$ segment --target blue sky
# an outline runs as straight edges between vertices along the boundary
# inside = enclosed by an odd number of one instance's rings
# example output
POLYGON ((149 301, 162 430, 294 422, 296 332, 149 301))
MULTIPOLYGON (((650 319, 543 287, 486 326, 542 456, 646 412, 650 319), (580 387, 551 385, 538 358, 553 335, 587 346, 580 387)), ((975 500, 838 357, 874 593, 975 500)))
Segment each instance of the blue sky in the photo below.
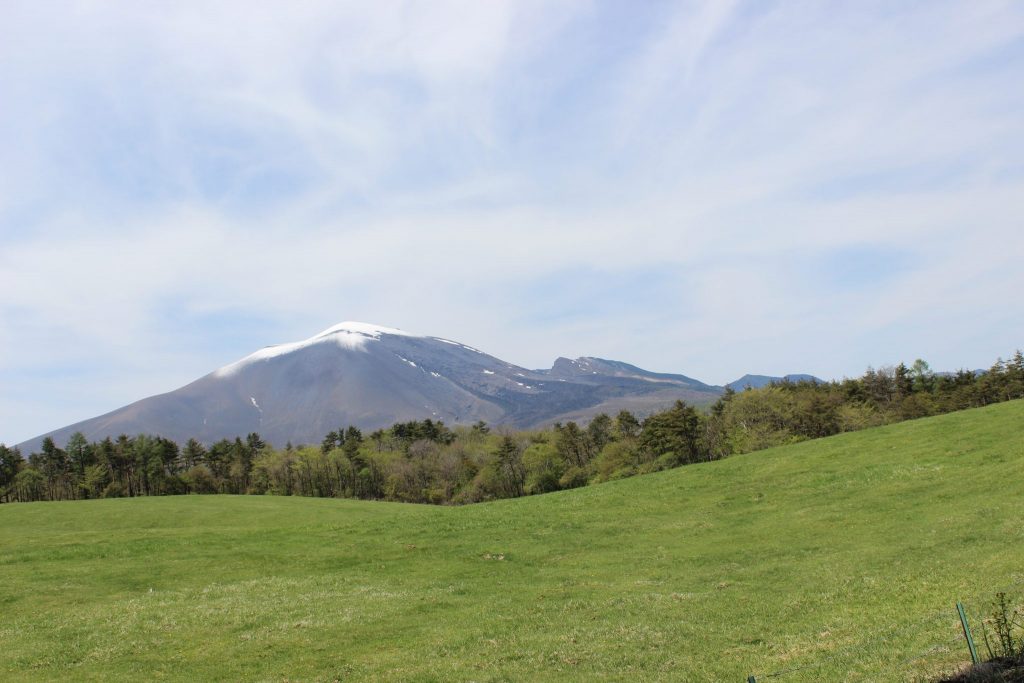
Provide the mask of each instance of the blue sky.
POLYGON ((1014 0, 957 2, 492 2, 260 3, 5 2, 0 10, 0 441, 12 443, 180 385, 267 344, 302 339, 343 320, 359 320, 457 339, 524 366, 547 368, 556 356, 596 355, 722 384, 746 373, 810 372, 830 379, 921 356, 938 368, 986 366, 1024 344, 1024 5, 1014 0))

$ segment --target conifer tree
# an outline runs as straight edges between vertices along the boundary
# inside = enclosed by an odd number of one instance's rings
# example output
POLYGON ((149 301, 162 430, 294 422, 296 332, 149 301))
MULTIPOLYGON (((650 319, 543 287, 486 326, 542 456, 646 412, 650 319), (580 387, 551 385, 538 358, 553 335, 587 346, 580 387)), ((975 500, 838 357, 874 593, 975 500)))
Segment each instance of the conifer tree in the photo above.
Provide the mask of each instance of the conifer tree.
POLYGON ((638 419, 629 410, 621 410, 616 417, 616 430, 620 438, 629 438, 636 437, 640 432, 641 425, 638 419))
POLYGON ((653 415, 644 421, 640 437, 640 447, 655 459, 668 458, 666 462, 668 466, 695 462, 701 459, 699 447, 700 433, 700 418, 695 409, 682 401, 677 401, 673 407, 667 411, 653 415))

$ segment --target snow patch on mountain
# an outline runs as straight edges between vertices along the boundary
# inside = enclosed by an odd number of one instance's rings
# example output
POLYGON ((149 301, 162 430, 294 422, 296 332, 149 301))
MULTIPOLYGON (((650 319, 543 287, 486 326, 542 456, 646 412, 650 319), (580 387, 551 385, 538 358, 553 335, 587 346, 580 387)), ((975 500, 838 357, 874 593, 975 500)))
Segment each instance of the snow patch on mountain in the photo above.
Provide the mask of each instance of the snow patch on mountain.
POLYGON ((398 329, 366 323, 347 321, 333 326, 312 337, 302 341, 269 346, 259 350, 240 360, 220 368, 212 374, 217 377, 229 377, 248 365, 291 353, 315 344, 334 343, 347 350, 365 351, 367 342, 380 340, 382 335, 421 337, 398 329))
POLYGON ((447 344, 457 346, 462 348, 479 354, 486 355, 483 351, 467 345, 461 343, 446 339, 438 337, 432 337, 431 339, 447 344))
POLYGON ((254 397, 250 397, 250 400, 253 406, 259 413, 259 422, 262 427, 263 414, 263 410, 259 405, 254 397))
POLYGON ((338 333, 353 334, 359 334, 379 339, 382 334, 397 336, 416 337, 422 337, 422 335, 412 334, 396 328, 391 328, 374 324, 351 321, 346 321, 333 326, 312 338, 314 339, 338 333))

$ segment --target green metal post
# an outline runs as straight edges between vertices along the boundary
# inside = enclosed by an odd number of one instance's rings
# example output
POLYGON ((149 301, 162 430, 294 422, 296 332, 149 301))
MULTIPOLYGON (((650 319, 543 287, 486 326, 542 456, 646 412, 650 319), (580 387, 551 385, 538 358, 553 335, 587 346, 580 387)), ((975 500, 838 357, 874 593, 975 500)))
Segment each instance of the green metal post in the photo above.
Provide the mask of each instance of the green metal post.
POLYGON ((757 683, 756 681, 756 677, 752 675, 750 676, 748 676, 747 683, 757 683))
POLYGON ((969 647, 972 663, 976 665, 979 664, 979 660, 975 645, 973 640, 964 609, 961 602, 957 601, 956 605, 960 618, 963 631, 969 647))

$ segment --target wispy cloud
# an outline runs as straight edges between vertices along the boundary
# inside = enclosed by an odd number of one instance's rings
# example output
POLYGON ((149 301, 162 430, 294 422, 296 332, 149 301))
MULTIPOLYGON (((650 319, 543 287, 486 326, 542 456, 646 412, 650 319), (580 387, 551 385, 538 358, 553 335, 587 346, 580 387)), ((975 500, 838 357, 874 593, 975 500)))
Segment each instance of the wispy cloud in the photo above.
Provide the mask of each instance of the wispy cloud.
POLYGON ((1024 165, 1024 8, 1012 1, 805 4, 696 2, 628 8, 615 3, 304 3, 285 11, 276 3, 137 4, 37 3, 4 6, 0 13, 0 437, 10 443, 181 384, 265 344, 301 338, 342 319, 360 319, 456 338, 525 365, 543 367, 557 355, 600 355, 722 383, 749 372, 810 372, 833 377, 921 354, 938 367, 984 364, 1024 342, 1024 311, 1014 293, 1024 288, 1024 165))

